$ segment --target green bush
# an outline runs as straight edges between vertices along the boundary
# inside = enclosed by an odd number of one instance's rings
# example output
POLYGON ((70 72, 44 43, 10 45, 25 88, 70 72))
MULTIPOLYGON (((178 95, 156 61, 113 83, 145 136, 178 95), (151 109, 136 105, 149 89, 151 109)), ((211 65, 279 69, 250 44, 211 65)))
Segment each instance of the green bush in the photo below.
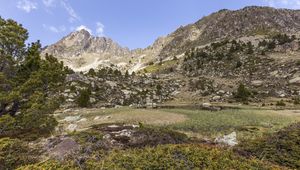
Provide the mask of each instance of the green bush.
POLYGON ((251 96, 251 92, 246 88, 244 84, 240 84, 237 90, 237 91, 234 96, 238 101, 242 101, 245 102, 249 100, 247 99, 251 96))
POLYGON ((276 106, 286 106, 286 105, 283 100, 278 101, 276 102, 276 106))
POLYGON ((0 140, 0 169, 14 169, 18 167, 23 165, 35 163, 36 162, 37 152, 32 150, 25 144, 21 141, 17 139, 3 138, 1 139, 0 140))
POLYGON ((299 105, 300 103, 300 97, 296 97, 292 100, 294 100, 294 104, 297 105, 299 105))
POLYGON ((22 114, 15 117, 11 117, 10 115, 7 115, 0 117, 0 137, 4 137, 17 138, 24 140, 34 140, 39 138, 40 137, 46 137, 50 135, 57 125, 58 124, 55 118, 54 119, 51 115, 35 113, 25 113, 27 114, 22 114), (34 119, 34 124, 33 122, 34 119))
POLYGON ((294 169, 300 169, 300 142, 299 144, 300 138, 300 123, 297 123, 283 129, 278 132, 259 139, 251 140, 240 145, 237 150, 242 155, 250 157, 253 156, 259 159, 261 159, 294 169))
POLYGON ((79 96, 77 100, 77 103, 79 107, 86 107, 90 106, 90 100, 91 90, 89 89, 83 89, 85 90, 81 90, 79 96))
MULTIPOLYGON (((174 169, 208 169, 212 170, 227 169, 258 169, 262 170, 273 169, 279 169, 281 168, 253 159, 245 159, 235 154, 231 151, 200 145, 163 145, 156 147, 148 147, 140 149, 115 150, 106 154, 100 153, 101 155, 95 154, 93 159, 87 159, 85 163, 80 167, 86 169, 101 169, 105 170, 116 169, 159 169, 163 170, 174 169)), ((57 168, 58 169, 76 169, 75 165, 69 162, 59 164, 51 161, 49 161, 42 163, 19 168, 25 170, 36 170, 43 169, 48 170, 57 168)))

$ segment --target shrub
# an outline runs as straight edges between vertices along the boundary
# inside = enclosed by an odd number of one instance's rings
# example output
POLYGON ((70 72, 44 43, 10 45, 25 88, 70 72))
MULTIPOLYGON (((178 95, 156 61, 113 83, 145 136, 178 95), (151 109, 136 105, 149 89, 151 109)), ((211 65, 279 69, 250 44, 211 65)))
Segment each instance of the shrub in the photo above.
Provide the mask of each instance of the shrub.
POLYGON ((77 100, 77 103, 79 107, 88 107, 90 104, 90 100, 91 90, 89 89, 83 89, 85 90, 81 90, 79 96, 77 100))
POLYGON ((276 106, 286 106, 286 105, 283 100, 279 100, 281 101, 277 101, 276 106))
POLYGON ((244 102, 249 100, 247 99, 251 96, 251 92, 246 88, 244 84, 240 84, 235 95, 234 96, 238 101, 242 101, 244 102))
MULTIPOLYGON (((115 150, 106 154, 100 153, 95 153, 95 158, 101 158, 100 161, 96 159, 89 159, 83 164, 84 169, 102 169, 106 170, 113 169, 265 169, 278 169, 280 168, 269 164, 261 162, 262 161, 251 159, 245 159, 235 154, 231 151, 200 145, 162 145, 157 147, 148 147, 140 149, 115 150)), ((52 161, 48 161, 43 163, 22 167, 21 169, 29 170, 50 169, 77 169, 69 162, 60 164, 52 161)))
POLYGON ((300 169, 300 143, 299 145, 300 137, 300 122, 289 126, 283 129, 276 133, 268 135, 259 139, 251 140, 241 144, 242 145, 238 146, 237 152, 245 156, 249 157, 254 156, 259 159, 263 159, 274 163, 294 169, 300 169))
POLYGON ((299 105, 300 103, 300 97, 296 97, 292 100, 294 100, 294 104, 297 105, 299 105))
POLYGON ((35 163, 37 161, 35 157, 38 155, 35 151, 30 150, 30 148, 23 142, 17 139, 3 138, 1 139, 0 140, 0 169, 14 169, 18 167, 23 165, 35 163))

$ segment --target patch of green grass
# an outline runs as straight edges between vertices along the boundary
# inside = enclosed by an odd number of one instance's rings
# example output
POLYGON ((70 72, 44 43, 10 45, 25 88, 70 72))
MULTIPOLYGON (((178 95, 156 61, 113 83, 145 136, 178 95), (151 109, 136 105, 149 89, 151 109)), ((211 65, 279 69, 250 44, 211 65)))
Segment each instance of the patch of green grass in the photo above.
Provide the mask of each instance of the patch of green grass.
POLYGON ((235 131, 238 133, 238 137, 242 139, 251 138, 263 135, 265 133, 273 132, 298 120, 291 116, 286 116, 264 110, 226 110, 215 112, 196 110, 172 109, 174 110, 167 110, 170 112, 182 114, 186 115, 189 119, 184 122, 171 125, 169 125, 170 128, 182 131, 197 133, 203 136, 214 137, 235 131))
POLYGON ((169 68, 173 67, 178 61, 179 60, 168 60, 170 61, 166 61, 161 64, 158 64, 150 65, 143 70, 143 72, 148 73, 153 73, 168 69, 169 68))

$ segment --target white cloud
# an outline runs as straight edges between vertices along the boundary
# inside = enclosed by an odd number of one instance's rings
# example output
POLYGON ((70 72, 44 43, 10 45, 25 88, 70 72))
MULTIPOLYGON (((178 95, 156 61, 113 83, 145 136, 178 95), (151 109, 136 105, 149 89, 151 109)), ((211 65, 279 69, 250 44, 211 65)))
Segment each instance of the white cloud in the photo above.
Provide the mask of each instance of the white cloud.
POLYGON ((47 7, 53 7, 55 3, 56 0, 43 0, 43 4, 47 7))
POLYGON ((69 22, 73 23, 73 22, 81 20, 80 19, 80 18, 75 11, 67 1, 68 0, 62 0, 61 3, 62 7, 66 10, 69 15, 69 22))
POLYGON ((300 7, 300 0, 263 0, 268 3, 268 5, 272 6, 273 7, 282 7, 286 8, 299 9, 300 7))
POLYGON ((28 13, 32 11, 33 10, 37 9, 37 3, 29 0, 19 0, 17 4, 17 8, 18 8, 28 13))
POLYGON ((91 34, 92 34, 92 30, 87 27, 87 26, 82 25, 78 27, 77 26, 76 31, 84 30, 83 29, 87 31, 91 34))
POLYGON ((56 27, 54 26, 48 26, 44 24, 43 23, 43 27, 48 30, 55 33, 61 33, 66 31, 66 27, 64 25, 56 27))
POLYGON ((96 32, 98 36, 104 36, 104 26, 101 22, 97 22, 96 24, 97 28, 96 27, 96 32))

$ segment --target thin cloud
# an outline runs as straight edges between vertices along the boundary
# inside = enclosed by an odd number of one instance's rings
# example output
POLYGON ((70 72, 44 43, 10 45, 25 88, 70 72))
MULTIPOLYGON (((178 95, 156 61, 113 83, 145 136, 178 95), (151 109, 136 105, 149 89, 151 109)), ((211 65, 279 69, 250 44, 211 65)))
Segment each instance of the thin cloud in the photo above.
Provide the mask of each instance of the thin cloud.
POLYGON ((29 13, 33 10, 37 9, 37 3, 29 0, 20 0, 19 2, 18 0, 17 7, 18 8, 28 13, 29 13))
POLYGON ((87 27, 88 26, 82 25, 80 26, 79 26, 75 29, 76 31, 85 30, 89 32, 91 34, 92 34, 92 30, 87 27))
POLYGON ((96 32, 98 36, 104 36, 104 26, 101 22, 97 22, 96 24, 97 28, 96 27, 96 32))
POLYGON ((80 18, 75 11, 67 1, 68 0, 62 0, 61 3, 62 7, 66 10, 69 15, 69 22, 73 23, 73 22, 81 20, 80 19, 80 18))
POLYGON ((43 24, 43 26, 45 29, 50 31, 54 33, 61 33, 66 31, 66 27, 64 25, 56 27, 54 26, 48 26, 45 24, 43 24))
POLYGON ((47 7, 53 7, 55 3, 56 0, 43 0, 43 4, 47 7))
POLYGON ((295 9, 299 9, 300 7, 300 0, 263 0, 268 3, 268 5, 272 6, 273 7, 282 7, 295 9))

